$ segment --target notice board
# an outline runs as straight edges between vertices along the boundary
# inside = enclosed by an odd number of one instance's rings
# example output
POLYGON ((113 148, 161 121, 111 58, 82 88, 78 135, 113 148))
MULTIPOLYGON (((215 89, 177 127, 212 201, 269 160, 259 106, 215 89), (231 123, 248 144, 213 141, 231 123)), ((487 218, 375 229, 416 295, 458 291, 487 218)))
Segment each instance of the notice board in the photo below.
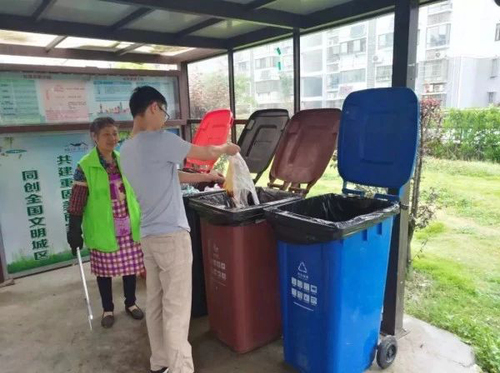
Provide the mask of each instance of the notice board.
POLYGON ((0 125, 72 123, 90 122, 100 116, 109 116, 119 121, 128 121, 132 120, 129 110, 128 104, 131 93, 136 87, 147 85, 154 87, 166 97, 168 105, 168 111, 172 119, 180 119, 178 80, 176 76, 114 75, 102 75, 36 72, 16 72, 0 72, 0 125))

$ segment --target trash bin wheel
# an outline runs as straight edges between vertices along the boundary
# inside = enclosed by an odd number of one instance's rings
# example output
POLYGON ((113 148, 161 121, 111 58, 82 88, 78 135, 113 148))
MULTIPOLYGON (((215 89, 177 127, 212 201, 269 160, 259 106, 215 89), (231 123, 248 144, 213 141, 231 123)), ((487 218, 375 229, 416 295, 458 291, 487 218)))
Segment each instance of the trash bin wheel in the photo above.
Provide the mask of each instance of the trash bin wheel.
POLYGON ((396 357, 398 350, 397 341, 395 337, 391 336, 388 336, 383 338, 378 346, 377 351, 377 363, 381 369, 385 369, 389 367, 394 361, 396 357))

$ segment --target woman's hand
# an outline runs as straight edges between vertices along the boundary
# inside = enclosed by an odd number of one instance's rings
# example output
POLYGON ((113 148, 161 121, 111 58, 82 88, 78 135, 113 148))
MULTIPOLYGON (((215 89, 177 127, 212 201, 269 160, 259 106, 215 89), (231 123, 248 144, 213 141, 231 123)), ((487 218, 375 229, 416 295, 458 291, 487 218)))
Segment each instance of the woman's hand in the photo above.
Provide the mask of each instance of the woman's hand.
POLYGON ((67 234, 67 241, 71 248, 72 253, 75 257, 77 254, 77 250, 82 250, 84 241, 82 235, 82 230, 81 225, 83 220, 81 216, 70 215, 69 222, 69 228, 67 234))
POLYGON ((219 184, 223 184, 225 181, 225 176, 220 173, 214 170, 211 170, 207 175, 206 173, 207 181, 208 182, 214 182, 219 184))

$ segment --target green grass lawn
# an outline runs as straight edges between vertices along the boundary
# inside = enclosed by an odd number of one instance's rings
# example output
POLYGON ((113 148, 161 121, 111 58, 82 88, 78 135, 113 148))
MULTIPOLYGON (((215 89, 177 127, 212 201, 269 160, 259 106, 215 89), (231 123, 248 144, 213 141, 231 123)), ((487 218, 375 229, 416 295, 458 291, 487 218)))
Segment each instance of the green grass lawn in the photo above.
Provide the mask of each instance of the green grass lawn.
MULTIPOLYGON (((413 269, 408 276, 406 295, 406 312, 418 318, 456 334, 464 341, 474 347, 478 364, 487 373, 500 373, 500 164, 429 159, 425 164, 423 179, 423 193, 433 187, 439 194, 437 216, 426 229, 416 232, 412 248, 415 255, 413 269)), ((335 167, 330 167, 308 196, 330 193, 340 193, 342 184, 335 167)), ((267 184, 268 177, 265 173, 257 185, 267 184)))
POLYGON ((406 309, 408 313, 458 335, 461 339, 474 347, 478 363, 485 372, 500 373, 500 165, 479 162, 448 161, 431 159, 425 165, 423 185, 425 191, 435 187, 439 194, 439 209, 436 219, 426 228, 418 232, 413 243, 414 270, 409 274, 406 297, 406 309))
MULTIPOLYGON (((32 258, 21 258, 7 265, 8 273, 13 274, 37 268, 44 266, 50 265, 72 260, 75 260, 75 258, 71 253, 71 251, 66 251, 55 254, 51 254, 45 259, 40 260, 36 260, 32 258)), ((89 255, 88 249, 84 249, 81 253, 82 257, 89 255)))

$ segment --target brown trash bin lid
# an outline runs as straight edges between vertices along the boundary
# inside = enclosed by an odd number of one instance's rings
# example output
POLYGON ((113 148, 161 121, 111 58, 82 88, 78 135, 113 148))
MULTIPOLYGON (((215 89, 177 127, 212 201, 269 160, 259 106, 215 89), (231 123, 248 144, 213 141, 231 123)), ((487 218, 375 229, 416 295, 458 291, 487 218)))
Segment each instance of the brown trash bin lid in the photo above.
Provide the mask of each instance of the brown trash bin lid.
POLYGON ((341 109, 315 109, 303 110, 297 113, 292 117, 281 138, 270 173, 270 187, 279 187, 286 190, 288 185, 292 186, 291 191, 298 191, 306 194, 313 185, 320 179, 329 163, 336 148, 340 125, 341 109), (284 185, 275 184, 276 179, 284 181, 284 185), (307 189, 301 189, 299 184, 307 184, 307 189))

